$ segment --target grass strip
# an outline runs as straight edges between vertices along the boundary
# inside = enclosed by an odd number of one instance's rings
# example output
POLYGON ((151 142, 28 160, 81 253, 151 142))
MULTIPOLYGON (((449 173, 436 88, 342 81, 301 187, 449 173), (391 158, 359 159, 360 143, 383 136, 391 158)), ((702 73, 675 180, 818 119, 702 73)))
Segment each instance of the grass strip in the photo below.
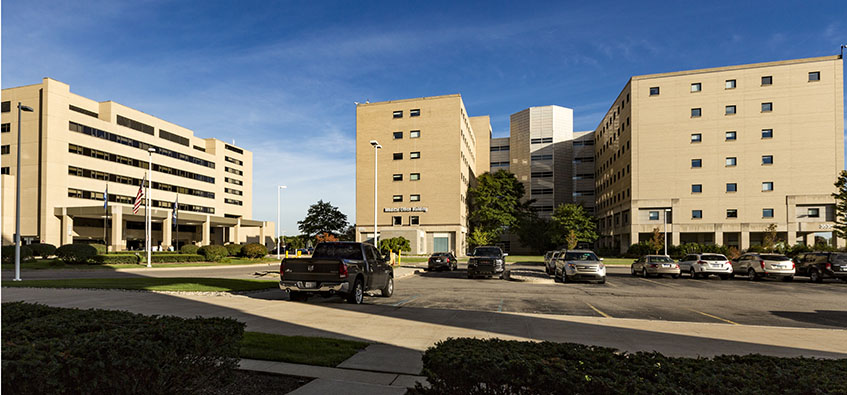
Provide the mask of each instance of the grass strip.
MULTIPOLYGON (((21 269, 26 270, 102 270, 136 268, 145 268, 147 264, 93 264, 71 265, 65 264, 57 259, 35 259, 37 260, 26 261, 21 263, 21 269)), ((269 258, 252 259, 248 258, 232 258, 227 262, 204 262, 182 263, 153 263, 152 268, 172 268, 177 267, 181 268, 198 267, 225 266, 231 266, 246 265, 277 262, 276 258, 267 257, 269 258)), ((3 263, 0 267, 3 270, 14 270, 14 263, 3 263)))
POLYGON ((255 332, 245 332, 240 348, 240 357, 244 358, 284 362, 329 367, 334 367, 366 347, 369 343, 355 341, 315 337, 289 336, 255 332))
POLYGON ((80 279, 46 280, 3 281, 1 286, 8 287, 66 288, 120 289, 129 290, 200 292, 230 292, 268 289, 278 287, 278 281, 242 279, 202 278, 159 278, 143 277, 138 278, 80 279))

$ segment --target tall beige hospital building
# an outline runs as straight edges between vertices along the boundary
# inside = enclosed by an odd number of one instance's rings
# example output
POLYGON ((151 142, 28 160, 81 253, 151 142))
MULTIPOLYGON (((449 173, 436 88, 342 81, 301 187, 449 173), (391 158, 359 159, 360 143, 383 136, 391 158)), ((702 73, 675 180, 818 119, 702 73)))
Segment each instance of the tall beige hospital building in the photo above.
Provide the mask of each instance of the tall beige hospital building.
POLYGON ((178 234, 178 244, 223 244, 227 242, 268 242, 273 233, 273 223, 252 220, 252 152, 213 138, 199 138, 190 130, 112 101, 99 102, 71 93, 68 85, 46 77, 38 84, 2 90, 2 241, 4 245, 14 243, 16 178, 21 177, 21 236, 24 243, 41 241, 57 245, 75 242, 107 242, 113 250, 140 248, 144 245, 144 207, 133 215, 133 203, 148 166, 148 149, 152 148, 152 241, 154 246, 169 247, 178 234), (17 102, 35 110, 22 113, 21 175, 16 172, 17 132, 17 102), (174 227, 172 214, 178 196, 179 207, 178 226, 174 227), (108 212, 104 209, 104 194, 108 184, 108 212), (104 220, 108 219, 104 236, 104 220))
POLYGON ((468 218, 466 199, 468 189, 478 175, 489 170, 489 146, 492 132, 488 116, 470 117, 459 94, 374 103, 358 104, 356 110, 356 236, 359 241, 374 240, 374 165, 378 161, 377 225, 380 239, 402 236, 410 241, 413 255, 442 251, 452 251, 463 256, 467 248, 468 218), (377 150, 370 144, 371 139, 376 141, 383 147, 377 150))
POLYGON ((666 221, 672 244, 691 242, 724 244, 744 249, 762 242, 765 229, 769 224, 776 224, 780 238, 791 244, 798 242, 813 243, 816 232, 832 232, 835 216, 834 200, 831 195, 838 172, 844 168, 843 143, 844 121, 842 60, 840 56, 821 57, 637 76, 631 78, 594 132, 597 218, 601 235, 600 246, 624 251, 629 245, 649 239, 654 228, 663 231, 666 221))

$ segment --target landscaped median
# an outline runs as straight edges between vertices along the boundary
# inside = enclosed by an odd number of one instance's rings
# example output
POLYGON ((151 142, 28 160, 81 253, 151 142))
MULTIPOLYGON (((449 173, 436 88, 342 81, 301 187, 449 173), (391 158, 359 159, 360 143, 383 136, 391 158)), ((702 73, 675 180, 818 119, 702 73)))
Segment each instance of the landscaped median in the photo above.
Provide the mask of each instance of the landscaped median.
POLYGON ((335 366, 366 347, 368 343, 347 340, 279 335, 244 331, 244 324, 232 319, 216 318, 187 319, 165 316, 147 316, 120 311, 71 309, 17 302, 2 304, 2 340, 3 370, 2 391, 12 394, 45 393, 114 393, 118 394, 203 393, 207 394, 248 393, 252 383, 272 380, 273 390, 284 393, 303 385, 308 379, 287 376, 235 373, 240 358, 260 359, 321 366, 335 366))
POLYGON ((130 278, 104 278, 82 279, 42 280, 2 281, 2 287, 64 288, 105 289, 187 292, 241 292, 277 288, 278 281, 243 279, 207 278, 166 278, 144 277, 134 277, 130 278))
POLYGON ((710 359, 666 357, 657 353, 625 353, 609 348, 567 343, 529 342, 461 338, 442 341, 426 351, 423 357, 424 372, 431 386, 427 388, 417 387, 415 391, 420 394, 561 394, 572 393, 595 394, 629 393, 720 394, 806 394, 847 393, 847 381, 843 377, 847 364, 847 359, 829 360, 806 358, 783 358, 758 355, 714 357, 710 359))

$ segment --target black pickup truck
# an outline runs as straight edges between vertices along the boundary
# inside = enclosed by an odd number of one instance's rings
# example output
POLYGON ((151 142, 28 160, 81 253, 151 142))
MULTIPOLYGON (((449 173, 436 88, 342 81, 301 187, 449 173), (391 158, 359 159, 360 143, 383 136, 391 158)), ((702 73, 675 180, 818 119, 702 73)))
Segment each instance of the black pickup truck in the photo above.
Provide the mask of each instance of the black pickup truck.
POLYGON ((469 279, 475 278, 477 276, 485 276, 489 277, 496 275, 502 276, 505 269, 505 258, 508 254, 503 253, 499 247, 493 246, 480 246, 475 248, 469 259, 468 264, 467 275, 469 279))
POLYGON ((385 260, 374 246, 370 244, 351 242, 326 242, 318 244, 310 258, 290 258, 282 260, 280 267, 280 288, 289 293, 291 301, 306 301, 310 295, 332 296, 337 295, 345 297, 350 303, 362 304, 365 292, 372 290, 380 290, 383 297, 391 297, 394 288, 393 269, 385 260))

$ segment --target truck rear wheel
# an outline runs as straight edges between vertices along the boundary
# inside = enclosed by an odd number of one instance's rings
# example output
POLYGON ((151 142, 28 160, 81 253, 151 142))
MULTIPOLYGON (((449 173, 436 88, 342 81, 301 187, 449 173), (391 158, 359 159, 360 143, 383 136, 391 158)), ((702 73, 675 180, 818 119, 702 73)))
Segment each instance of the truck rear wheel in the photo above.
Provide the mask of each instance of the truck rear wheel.
POLYGON ((393 295, 394 285, 393 277, 389 277, 385 287, 381 289, 381 296, 384 297, 389 297, 393 295))
POLYGON ((361 279, 357 279, 355 282, 353 287, 350 292, 347 296, 347 302, 354 304, 360 304, 363 302, 364 292, 364 288, 361 279))

